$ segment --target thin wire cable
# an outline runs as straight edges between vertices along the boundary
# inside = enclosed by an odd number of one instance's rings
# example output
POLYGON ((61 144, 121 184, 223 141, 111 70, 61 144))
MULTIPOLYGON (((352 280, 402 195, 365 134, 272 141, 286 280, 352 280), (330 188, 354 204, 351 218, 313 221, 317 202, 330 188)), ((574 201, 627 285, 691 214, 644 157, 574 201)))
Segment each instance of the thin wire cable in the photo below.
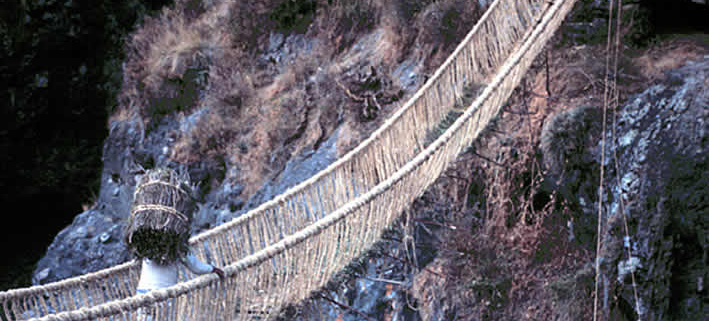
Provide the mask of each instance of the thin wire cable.
POLYGON ((609 53, 610 49, 612 30, 613 0, 609 1, 608 31, 607 36, 604 85, 604 96, 601 139, 601 155, 599 187, 597 235, 595 271, 595 285, 594 296, 593 319, 594 321, 598 321, 598 306, 600 270, 600 254, 602 241, 603 221, 602 217, 603 195, 603 186, 605 155, 606 114, 608 105, 608 93, 609 61, 610 57, 609 53))
MULTIPOLYGON (((614 95, 614 107, 612 133, 613 137, 612 141, 613 147, 612 145, 616 177, 616 181, 620 183, 620 177, 617 152, 615 141, 617 136, 616 132, 617 114, 619 99, 617 80, 620 45, 620 33, 616 31, 615 40, 614 66, 613 97, 614 95)), ((623 218, 625 237, 628 242, 626 248, 628 256, 628 261, 632 258, 630 238, 629 230, 627 220, 627 216, 625 212, 625 203, 622 195, 619 195, 619 201, 621 214, 623 218)), ((641 321, 640 301, 639 300, 637 290, 637 285, 634 270, 630 269, 636 312, 638 316, 638 321, 641 321)), ((622 0, 618 0, 616 21, 617 29, 619 29, 622 13, 622 0)))

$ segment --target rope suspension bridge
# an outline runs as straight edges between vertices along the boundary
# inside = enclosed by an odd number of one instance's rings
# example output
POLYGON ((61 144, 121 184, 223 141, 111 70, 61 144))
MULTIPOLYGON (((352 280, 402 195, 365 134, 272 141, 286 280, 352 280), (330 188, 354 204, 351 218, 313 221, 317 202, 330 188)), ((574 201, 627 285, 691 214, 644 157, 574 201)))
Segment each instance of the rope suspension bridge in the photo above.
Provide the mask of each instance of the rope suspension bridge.
MULTIPOLYGON (((133 261, 95 272, 49 284, 0 292, 0 299, 6 320, 136 320, 139 309, 151 311, 154 320, 233 320, 268 319, 278 315, 283 306, 301 301, 323 286, 339 271, 373 245, 388 226, 419 196, 431 185, 464 148, 470 145, 499 111, 545 44, 558 28, 577 0, 496 0, 448 58, 414 96, 366 140, 326 169, 261 206, 231 221, 191 238, 190 243, 196 255, 204 261, 209 252, 217 265, 225 267, 226 279, 220 279, 214 274, 197 277, 181 272, 181 282, 171 287, 139 295, 135 293, 141 266, 139 262, 133 261), (432 143, 425 144, 426 137, 464 95, 464 87, 485 85, 462 115, 432 143)), ((219 19, 212 17, 208 23, 216 24, 219 19)))

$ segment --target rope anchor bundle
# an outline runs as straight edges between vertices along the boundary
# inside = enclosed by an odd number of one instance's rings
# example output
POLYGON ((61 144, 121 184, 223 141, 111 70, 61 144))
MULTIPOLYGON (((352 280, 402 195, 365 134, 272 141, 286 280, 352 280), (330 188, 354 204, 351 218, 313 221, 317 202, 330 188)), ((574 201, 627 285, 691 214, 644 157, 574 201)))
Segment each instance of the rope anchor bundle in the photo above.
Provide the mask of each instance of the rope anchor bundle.
POLYGON ((130 220, 125 233, 125 243, 137 258, 147 258, 164 264, 172 262, 185 255, 187 251, 191 217, 195 206, 192 197, 192 190, 189 185, 189 177, 185 174, 179 174, 169 169, 154 169, 145 173, 141 178, 134 193, 134 200, 130 215, 130 220))

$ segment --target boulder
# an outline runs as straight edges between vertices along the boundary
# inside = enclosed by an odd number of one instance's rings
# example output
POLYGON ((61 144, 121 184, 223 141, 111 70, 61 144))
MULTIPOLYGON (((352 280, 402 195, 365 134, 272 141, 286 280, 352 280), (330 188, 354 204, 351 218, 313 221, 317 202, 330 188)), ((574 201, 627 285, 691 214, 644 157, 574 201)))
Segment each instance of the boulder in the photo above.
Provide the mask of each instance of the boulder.
POLYGON ((122 263, 129 259, 129 255, 122 242, 122 232, 125 227, 125 222, 117 219, 98 210, 89 210, 78 215, 71 224, 60 232, 50 246, 46 254, 38 263, 31 282, 35 285, 46 283, 67 278, 73 276, 106 268, 122 263))
MULTIPOLYGON (((630 319, 654 320, 700 320, 709 315, 709 292, 705 286, 709 271, 706 266, 709 254, 709 151, 706 146, 709 129, 709 56, 698 62, 688 62, 685 66, 667 73, 664 81, 651 87, 634 98, 619 111, 614 142, 606 144, 604 164, 607 175, 603 196, 603 219, 606 224, 602 234, 602 246, 600 254, 602 273, 602 300, 605 313, 623 313, 630 319), (617 297, 617 304, 608 306, 617 297)), ((593 155, 600 164, 600 144, 593 155)), ((609 129, 606 137, 612 137, 609 129)))

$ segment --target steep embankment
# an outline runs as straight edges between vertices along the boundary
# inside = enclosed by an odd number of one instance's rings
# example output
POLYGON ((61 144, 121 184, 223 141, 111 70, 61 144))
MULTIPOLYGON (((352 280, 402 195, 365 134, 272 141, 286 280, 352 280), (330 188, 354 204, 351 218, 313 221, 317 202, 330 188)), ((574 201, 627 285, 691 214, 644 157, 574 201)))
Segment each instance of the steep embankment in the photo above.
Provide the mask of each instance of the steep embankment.
MULTIPOLYGON (((483 11, 476 1, 395 1, 236 1, 218 12, 227 16, 212 28, 205 19, 221 2, 180 1, 157 17, 149 19, 130 39, 119 109, 110 119, 110 134, 105 145, 101 192, 96 203, 58 236, 36 271, 34 282, 44 283, 102 268, 128 259, 119 241, 139 166, 184 167, 201 186, 200 211, 195 215, 194 233, 238 216, 320 170, 362 140, 407 98, 449 53, 483 11)), ((605 38, 605 5, 583 0, 505 109, 495 125, 412 208, 410 219, 400 222, 369 255, 343 273, 340 282, 286 313, 292 318, 357 320, 371 318, 442 320, 588 318, 593 273, 589 264, 594 256, 598 169, 598 106, 602 106, 605 38), (568 131, 573 138, 567 150, 540 149, 540 138, 568 131), (581 117, 553 116, 565 110, 582 110, 581 117), (574 130, 564 131, 550 125, 552 118, 574 130)), ((626 50, 621 58, 619 82, 621 102, 663 80, 663 72, 704 56, 703 37, 665 42, 637 24, 649 8, 633 7, 624 23, 635 22, 623 42, 643 49, 650 39, 657 39, 660 46, 641 54, 626 50)), ((617 318, 630 318, 627 279, 608 284, 609 304, 604 310, 617 318)), ((706 289, 697 296, 680 289, 678 296, 662 297, 672 306, 705 300, 706 289)), ((612 264, 603 267, 609 281, 617 280, 614 268, 624 259, 610 247, 604 253, 612 264)), ((689 284, 688 278, 681 268, 671 276, 689 284)), ((679 244, 674 250, 684 261, 688 252, 679 244)), ((631 235, 644 238, 640 223, 631 235)), ((619 234, 612 235, 607 244, 617 244, 619 234)), ((683 172, 671 177, 681 180, 689 175, 683 172)))
POLYGON ((413 279, 413 290, 422 320, 589 320, 593 318, 596 244, 600 201, 602 238, 598 312, 603 320, 697 320, 706 315, 709 308, 706 286, 708 249, 702 235, 706 235, 709 213, 705 184, 707 151, 706 146, 708 99, 709 28, 697 12, 707 13, 707 7, 689 6, 694 12, 685 14, 687 26, 678 30, 676 25, 653 24, 650 30, 642 24, 659 14, 651 6, 625 7, 617 74, 618 92, 607 111, 605 158, 602 163, 602 137, 606 43, 605 7, 596 7, 580 3, 508 103, 498 122, 430 190, 426 201, 456 209, 439 222, 445 228, 438 258, 413 279), (600 168, 604 168, 603 198, 599 199, 600 168))

